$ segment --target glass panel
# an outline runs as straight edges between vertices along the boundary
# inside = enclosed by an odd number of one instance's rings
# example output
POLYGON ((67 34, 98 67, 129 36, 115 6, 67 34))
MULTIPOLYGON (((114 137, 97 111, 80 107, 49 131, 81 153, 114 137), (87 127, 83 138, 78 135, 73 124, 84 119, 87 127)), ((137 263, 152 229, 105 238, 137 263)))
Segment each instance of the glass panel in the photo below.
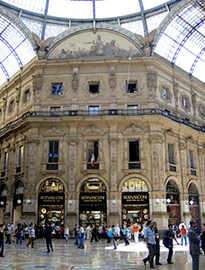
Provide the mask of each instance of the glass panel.
POLYGON ((42 192, 64 192, 64 185, 58 180, 54 178, 50 178, 52 179, 48 179, 41 184, 39 191, 42 192))
POLYGON ((152 8, 156 6, 161 5, 167 2, 168 1, 162 0, 157 0, 153 1, 147 0, 143 0, 144 8, 145 10, 148 9, 152 8))
POLYGON ((46 0, 34 0, 30 1, 26 0, 5 0, 3 1, 14 6, 25 9, 26 10, 33 12, 41 13, 41 14, 45 12, 45 10, 46 0))
POLYGON ((145 182, 136 178, 133 178, 125 182, 122 188, 122 192, 147 192, 148 190, 148 188, 145 182))
POLYGON ((121 26, 122 27, 134 33, 140 34, 140 35, 144 36, 143 24, 141 20, 137 20, 139 21, 135 21, 127 23, 122 23, 121 26))
POLYGON ((19 155, 18 162, 18 166, 22 165, 23 157, 23 145, 19 147, 19 155))
MULTIPOLYGON (((155 15, 157 16, 152 16, 146 19, 147 22, 148 32, 150 32, 158 27, 163 20, 166 16, 168 13, 169 12, 164 12, 162 13, 155 15)), ((152 2, 154 3, 156 2, 154 1, 152 2)), ((151 2, 153 1, 149 1, 151 2)))
POLYGON ((52 87, 51 94, 54 95, 62 95, 62 89, 63 83, 52 83, 52 87))
POLYGON ((99 110, 99 106, 89 106, 89 115, 96 115, 97 114, 98 116, 99 110))
POLYGON ((33 21, 29 19, 22 17, 21 19, 26 26, 32 31, 36 33, 40 38, 41 36, 42 31, 43 23, 38 21, 33 21))
MULTIPOLYGON (((69 28, 68 25, 52 24, 53 25, 49 24, 48 24, 46 25, 45 34, 45 39, 50 38, 48 37, 56 36, 62 32, 68 29, 69 28)), ((39 35, 40 37, 40 34, 39 35)))

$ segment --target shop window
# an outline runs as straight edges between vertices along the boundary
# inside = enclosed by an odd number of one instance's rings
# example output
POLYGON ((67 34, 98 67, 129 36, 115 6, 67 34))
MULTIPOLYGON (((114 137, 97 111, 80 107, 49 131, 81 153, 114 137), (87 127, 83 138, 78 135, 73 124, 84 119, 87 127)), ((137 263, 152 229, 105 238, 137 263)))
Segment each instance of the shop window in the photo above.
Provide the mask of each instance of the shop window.
POLYGON ((140 169, 141 167, 140 161, 139 144, 139 140, 135 140, 137 141, 129 141, 129 169, 140 169))
POLYGON ((177 185, 174 180, 170 180, 167 184, 166 189, 166 198, 167 208, 167 212, 169 216, 169 224, 171 224, 176 225, 180 223, 180 212, 179 195, 179 190, 177 185))
POLYGON ((127 93, 136 93, 137 91, 137 82, 135 81, 126 81, 126 85, 127 93))
POLYGON ((168 116, 170 115, 170 111, 165 109, 164 113, 167 117, 168 116))
POLYGON ((148 188, 145 182, 136 178, 133 178, 125 182, 122 188, 122 192, 148 192, 148 188))
POLYGON ((81 187, 80 192, 106 192, 106 187, 104 183, 98 179, 96 178, 91 178, 93 179, 89 179, 85 181, 84 181, 81 187))
POLYGON ((21 194, 23 194, 24 190, 24 186, 22 182, 18 182, 16 185, 15 193, 16 195, 21 194))
POLYGON ((39 192, 64 192, 64 185, 58 180, 54 178, 49 178, 51 179, 48 179, 42 183, 40 187, 39 192))
POLYGON ((94 94, 99 93, 100 83, 99 82, 95 82, 91 83, 90 81, 89 86, 89 93, 94 94))
POLYGON ((62 91, 63 87, 63 83, 52 83, 51 86, 51 95, 55 95, 56 96, 61 95, 64 93, 62 91))
POLYGON ((89 116, 94 116, 99 114, 99 106, 89 106, 89 116))
POLYGON ((98 156, 98 141, 88 141, 88 158, 87 169, 99 169, 98 156))
POLYGON ((26 103, 29 99, 30 95, 30 91, 28 90, 24 92, 24 103, 26 103))
POLYGON ((9 105, 9 112, 12 112, 14 109, 14 100, 12 100, 9 105))
POLYGON ((49 141, 49 145, 48 162, 50 164, 47 164, 47 170, 58 170, 58 166, 57 162, 58 164, 59 152, 59 142, 57 141, 49 141))

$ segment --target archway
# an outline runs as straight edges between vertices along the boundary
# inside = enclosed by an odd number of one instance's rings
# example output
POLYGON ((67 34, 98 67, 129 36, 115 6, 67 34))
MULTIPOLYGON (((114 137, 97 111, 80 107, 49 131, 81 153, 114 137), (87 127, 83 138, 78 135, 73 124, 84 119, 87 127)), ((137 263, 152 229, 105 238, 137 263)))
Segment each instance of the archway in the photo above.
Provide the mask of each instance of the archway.
POLYGON ((179 225, 180 221, 180 205, 179 194, 179 190, 177 185, 174 180, 170 180, 167 182, 166 189, 166 198, 167 208, 167 212, 169 216, 169 224, 179 225))
POLYGON ((23 182, 19 180, 19 181, 16 182, 13 187, 13 211, 12 215, 14 224, 15 227, 18 223, 21 223, 21 217, 23 205, 23 200, 24 186, 23 182))
POLYGON ((122 187, 122 224, 126 224, 128 226, 133 223, 137 222, 138 223, 142 226, 149 218, 149 198, 148 187, 146 183, 142 180, 138 178, 133 177, 126 181, 122 187))
POLYGON ((4 213, 6 209, 7 196, 8 190, 6 185, 4 184, 3 183, 0 187, 0 222, 3 223, 4 219, 4 213))
POLYGON ((193 183, 191 183, 188 188, 188 192, 189 196, 188 198, 189 204, 189 209, 192 217, 193 218, 191 219, 196 221, 198 230, 200 230, 200 209, 199 205, 198 190, 195 184, 193 183))
POLYGON ((92 178, 85 180, 81 186, 80 190, 79 211, 79 223, 80 223, 84 226, 95 224, 98 226, 103 225, 101 226, 105 226, 107 223, 107 208, 106 191, 106 187, 104 182, 97 178, 92 178))
POLYGON ((42 224, 44 226, 47 222, 51 222, 54 226, 57 225, 64 225, 64 221, 65 219, 64 215, 65 201, 65 197, 64 193, 65 189, 63 184, 59 179, 53 178, 49 178, 44 181, 41 184, 39 188, 38 207, 38 224, 42 224))

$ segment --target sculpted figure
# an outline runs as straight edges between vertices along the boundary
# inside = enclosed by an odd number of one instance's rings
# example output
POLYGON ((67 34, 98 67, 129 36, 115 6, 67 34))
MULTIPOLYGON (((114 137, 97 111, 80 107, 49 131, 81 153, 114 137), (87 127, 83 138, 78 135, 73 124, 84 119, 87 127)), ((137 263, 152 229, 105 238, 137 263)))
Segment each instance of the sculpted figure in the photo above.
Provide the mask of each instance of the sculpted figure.
POLYGON ((41 40, 38 35, 36 35, 33 31, 32 33, 33 37, 35 41, 36 47, 37 51, 38 49, 37 53, 39 60, 41 60, 45 58, 46 54, 46 48, 49 47, 54 37, 51 37, 45 40, 41 40))
POLYGON ((157 29, 155 29, 151 31, 148 35, 144 37, 138 34, 134 34, 137 38, 143 45, 143 49, 145 56, 150 56, 152 52, 151 46, 154 40, 154 39, 157 29))

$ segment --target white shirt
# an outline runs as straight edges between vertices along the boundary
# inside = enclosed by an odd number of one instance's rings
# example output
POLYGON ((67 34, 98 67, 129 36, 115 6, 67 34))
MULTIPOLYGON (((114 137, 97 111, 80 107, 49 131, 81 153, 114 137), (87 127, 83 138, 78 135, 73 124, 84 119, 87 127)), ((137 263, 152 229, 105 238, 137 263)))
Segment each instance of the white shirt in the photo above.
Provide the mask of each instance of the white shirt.
POLYGON ((83 234, 84 232, 84 228, 82 226, 80 229, 80 233, 83 234))

